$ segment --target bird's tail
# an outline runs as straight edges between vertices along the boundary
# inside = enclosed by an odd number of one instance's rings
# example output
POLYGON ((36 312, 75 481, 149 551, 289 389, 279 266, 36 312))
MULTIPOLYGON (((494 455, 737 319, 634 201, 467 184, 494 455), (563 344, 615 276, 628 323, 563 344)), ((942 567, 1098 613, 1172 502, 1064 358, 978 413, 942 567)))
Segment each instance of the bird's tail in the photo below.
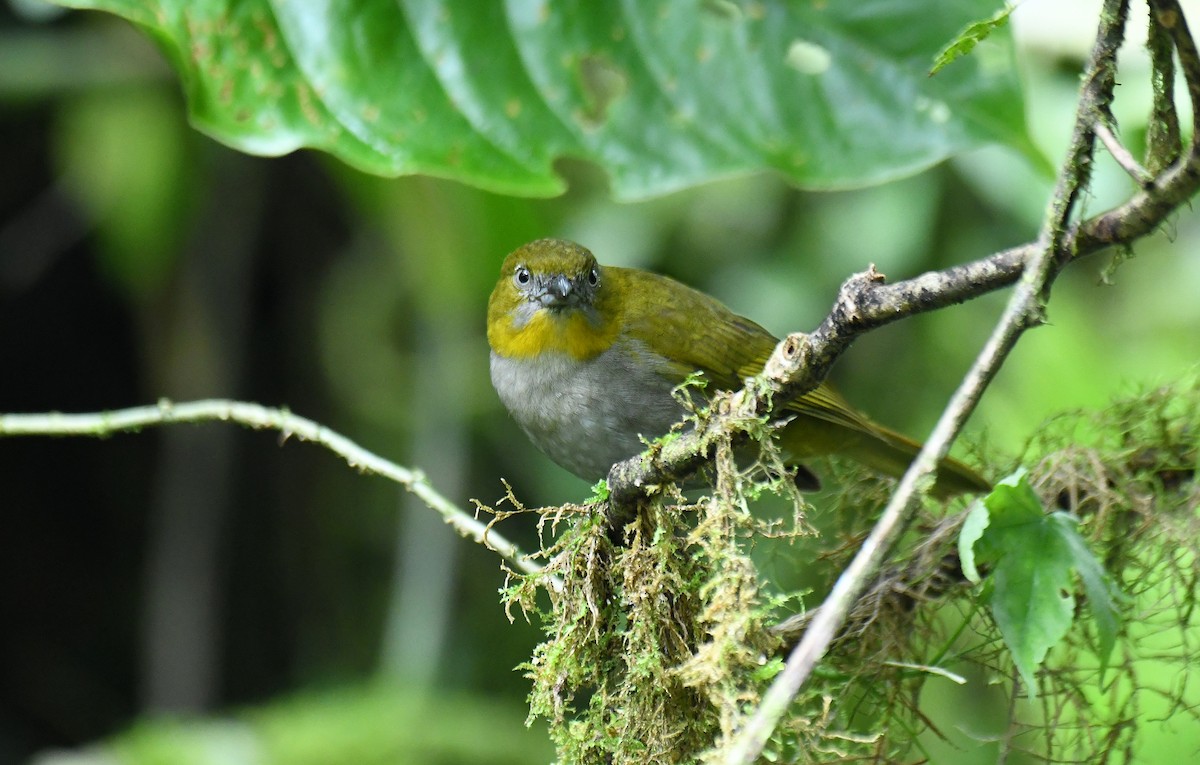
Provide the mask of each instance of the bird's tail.
MULTIPOLYGON (((903 475, 917 455, 922 444, 872 422, 872 431, 868 437, 858 440, 845 451, 846 455, 877 471, 897 478, 903 475)), ((989 492, 993 486, 974 469, 951 457, 946 457, 939 464, 933 490, 934 495, 943 500, 958 494, 989 492)))
MULTIPOLYGON (((829 385, 822 385, 792 403, 790 408, 799 415, 784 428, 780 437, 781 445, 796 459, 829 454, 844 455, 878 472, 895 477, 902 477, 921 448, 921 444, 872 421, 852 408, 829 385)), ((935 496, 944 499, 960 493, 978 493, 990 491, 992 485, 973 469, 959 461, 949 457, 940 461, 933 489, 935 496)))

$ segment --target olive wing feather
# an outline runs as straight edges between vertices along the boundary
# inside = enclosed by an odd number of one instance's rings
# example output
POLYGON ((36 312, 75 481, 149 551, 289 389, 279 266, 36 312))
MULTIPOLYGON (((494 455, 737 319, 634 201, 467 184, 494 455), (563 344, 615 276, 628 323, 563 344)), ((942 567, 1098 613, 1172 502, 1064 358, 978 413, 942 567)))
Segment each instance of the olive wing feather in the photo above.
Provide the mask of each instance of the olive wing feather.
MULTIPOLYGON (((622 314, 627 320, 625 334, 639 341, 658 357, 662 374, 680 383, 691 373, 700 370, 717 389, 735 389, 741 387, 744 379, 760 372, 779 340, 757 323, 734 313, 710 296, 657 274, 609 267, 610 277, 622 280, 618 294, 624 295, 627 303, 622 314), (630 278, 638 282, 637 289, 631 289, 630 278)), ((822 385, 789 404, 788 410, 857 431, 871 433, 875 429, 827 384, 822 385)))

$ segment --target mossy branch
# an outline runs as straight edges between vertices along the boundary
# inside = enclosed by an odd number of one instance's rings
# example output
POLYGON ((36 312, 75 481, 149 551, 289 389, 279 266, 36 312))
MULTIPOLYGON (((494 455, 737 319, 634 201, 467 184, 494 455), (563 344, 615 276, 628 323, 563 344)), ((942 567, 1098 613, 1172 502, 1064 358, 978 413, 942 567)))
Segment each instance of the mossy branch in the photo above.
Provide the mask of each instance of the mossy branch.
POLYGON ((102 438, 123 432, 137 432, 144 428, 179 423, 232 422, 256 430, 275 430, 281 434, 280 444, 291 438, 318 444, 343 458, 349 466, 363 473, 381 476, 400 485, 442 516, 443 520, 462 536, 495 551, 523 572, 534 574, 542 571, 542 566, 505 537, 436 491, 421 471, 404 467, 365 449, 346 437, 320 424, 284 409, 266 407, 252 403, 218 399, 176 403, 162 398, 156 405, 92 413, 0 414, 0 437, 36 435, 47 436, 78 435, 102 438))

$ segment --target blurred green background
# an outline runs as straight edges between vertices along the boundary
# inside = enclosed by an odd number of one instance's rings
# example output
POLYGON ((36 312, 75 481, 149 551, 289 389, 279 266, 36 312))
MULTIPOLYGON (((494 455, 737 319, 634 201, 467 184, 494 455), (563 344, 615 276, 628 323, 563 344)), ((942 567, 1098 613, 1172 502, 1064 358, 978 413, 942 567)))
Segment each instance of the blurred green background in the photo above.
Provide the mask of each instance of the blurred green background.
MULTIPOLYGON (((588 488, 533 451, 501 408, 488 383, 484 310, 501 258, 520 243, 546 235, 576 239, 608 263, 657 269, 709 292, 778 333, 811 328, 822 318, 843 278, 873 262, 893 280, 974 258, 1034 238, 1051 183, 1005 149, 983 149, 887 187, 828 194, 801 193, 768 175, 734 179, 635 205, 614 205, 599 170, 562 162, 571 191, 555 200, 516 200, 429 178, 378 179, 311 152, 265 160, 234 153, 188 127, 178 83, 150 43, 118 19, 12 0, 0 9, 0 411, 101 410, 171 398, 231 397, 290 407, 401 463, 422 468, 452 500, 495 502, 504 477, 531 506, 583 499, 588 488)), ((552 756, 542 730, 523 728, 526 682, 515 669, 539 638, 535 626, 507 621, 496 596, 504 581, 496 556, 454 536, 433 514, 382 480, 362 477, 328 454, 266 434, 213 425, 156 430, 104 440, 0 439, 0 614, 0 763, 24 762, 35 753, 77 748, 139 725, 146 735, 119 738, 114 749, 161 762, 237 762, 265 750, 284 762, 545 762, 552 756), (289 753, 300 732, 321 741, 330 758, 289 753), (201 725, 147 723, 220 714, 225 720, 201 725), (369 734, 381 747, 353 753, 369 734)), ((1066 408, 1102 407, 1113 395, 1183 376, 1200 358, 1200 217, 1185 210, 1104 282, 1110 254, 1069 269, 1055 288, 1047 326, 1025 336, 972 420, 968 439, 1015 453, 1046 416, 1066 408)), ((1006 297, 1002 294, 882 329, 859 342, 833 373, 849 400, 890 426, 922 438, 989 331, 1006 297)), ((1061 157, 1097 3, 1055 2, 1015 13, 1032 133, 1053 162, 1061 157)), ((1139 143, 1148 96, 1136 44, 1126 52, 1118 105, 1124 137, 1139 143)), ((1147 727, 1143 754, 1200 747, 1200 732, 1169 723, 1147 727)), ((1085 207, 1095 213, 1129 193, 1129 181, 1106 161, 1085 207)), ((532 523, 517 519, 504 530, 527 548, 537 545, 532 523)))

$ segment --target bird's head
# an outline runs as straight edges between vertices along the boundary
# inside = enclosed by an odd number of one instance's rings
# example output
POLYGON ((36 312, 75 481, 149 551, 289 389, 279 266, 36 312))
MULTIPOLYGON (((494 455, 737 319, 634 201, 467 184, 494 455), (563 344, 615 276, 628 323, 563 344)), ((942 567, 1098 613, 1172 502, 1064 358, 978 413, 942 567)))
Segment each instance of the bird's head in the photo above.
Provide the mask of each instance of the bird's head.
POLYGON ((522 246, 508 255, 501 268, 500 277, 488 301, 488 338, 493 351, 505 357, 526 358, 549 352, 565 353, 577 359, 591 358, 611 346, 619 330, 618 303, 614 285, 607 284, 605 270, 587 249, 575 243, 558 239, 541 239, 522 246))

